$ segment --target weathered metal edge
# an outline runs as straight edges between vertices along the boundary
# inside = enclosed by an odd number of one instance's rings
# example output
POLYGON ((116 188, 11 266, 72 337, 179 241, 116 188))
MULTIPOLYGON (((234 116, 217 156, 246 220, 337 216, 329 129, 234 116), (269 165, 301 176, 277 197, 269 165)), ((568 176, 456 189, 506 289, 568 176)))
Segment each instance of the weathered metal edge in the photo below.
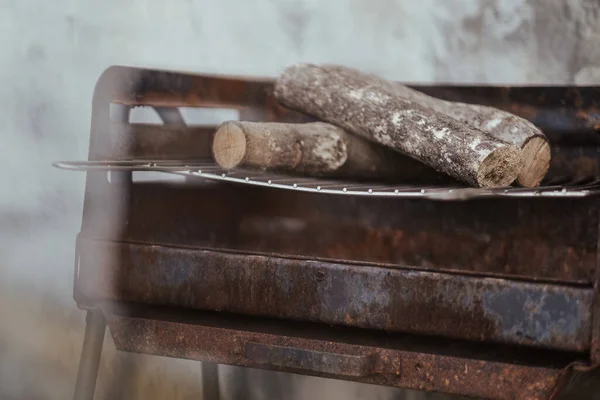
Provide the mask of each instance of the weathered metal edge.
POLYGON ((516 364, 457 356, 339 342, 320 339, 276 334, 248 329, 235 329, 230 327, 208 326, 197 323, 152 318, 147 316, 121 315, 105 308, 108 324, 117 349, 131 352, 181 358, 232 365, 312 375, 382 385, 493 399, 546 399, 552 391, 561 375, 561 368, 516 364))
POLYGON ((591 309, 593 294, 592 288, 518 281, 496 278, 475 277, 332 262, 313 261, 248 254, 231 254, 207 250, 93 240, 80 237, 78 242, 80 258, 79 277, 76 283, 76 293, 83 299, 124 301, 205 310, 224 311, 249 315, 309 321, 363 328, 442 336, 452 338, 503 343, 581 352, 589 351, 591 332, 591 309))

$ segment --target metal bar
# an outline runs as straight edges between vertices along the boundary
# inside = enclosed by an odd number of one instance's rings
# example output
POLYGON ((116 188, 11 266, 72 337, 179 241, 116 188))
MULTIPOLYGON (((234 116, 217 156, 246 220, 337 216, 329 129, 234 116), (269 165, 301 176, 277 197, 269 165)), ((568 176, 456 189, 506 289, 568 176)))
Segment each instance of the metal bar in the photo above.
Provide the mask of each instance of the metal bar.
POLYGON ((97 377, 104 339, 106 325, 106 321, 103 312, 97 309, 87 311, 86 322, 86 328, 77 378, 73 400, 89 400, 93 399, 96 385, 97 377))
POLYGON ((379 266, 306 260, 247 254, 236 254, 200 249, 99 241, 79 238, 81 257, 78 290, 93 300, 112 300, 207 310, 217 310, 250 315, 318 322, 364 328, 444 336, 452 338, 515 344, 572 351, 586 351, 590 349, 592 288, 492 278, 475 277, 379 266))
POLYGON ((245 344, 244 353, 245 357, 256 363, 302 371, 329 373, 341 376, 360 377, 365 377, 374 373, 375 362, 376 358, 375 353, 360 355, 348 355, 325 351, 318 351, 286 346, 281 346, 267 345, 262 343, 248 342, 245 344))
POLYGON ((202 370, 202 387, 203 393, 202 400, 219 400, 220 396, 220 390, 218 368, 218 364, 210 362, 202 362, 201 366, 202 370))
POLYGON ((185 126, 187 125, 179 109, 172 107, 153 107, 165 125, 185 126))
POLYGON ((222 314, 207 317, 201 314, 168 309, 160 311, 146 308, 145 312, 127 311, 107 311, 108 323, 116 346, 119 350, 258 368, 297 373, 382 385, 494 399, 545 399, 553 389, 564 365, 570 361, 548 358, 547 354, 530 354, 524 359, 522 350, 489 351, 490 345, 479 351, 457 343, 446 343, 396 335, 371 335, 368 331, 338 333, 339 328, 320 327, 314 324, 301 326, 292 322, 264 321, 254 322, 239 316, 226 317, 222 314))
MULTIPOLYGON (((594 279, 594 295, 592 307, 592 323, 591 342, 590 361, 592 365, 600 364, 600 255, 599 253, 596 263, 596 267, 594 279)), ((600 222, 598 228, 600 233, 600 222)))
MULTIPOLYGON (((103 97, 110 101, 129 105, 176 106, 188 106, 221 107, 225 106, 254 107, 264 110, 263 119, 268 119, 274 116, 301 119, 297 113, 282 109, 274 100, 272 95, 274 82, 273 78, 240 77, 154 70, 119 66, 113 66, 106 70, 100 78, 96 86, 95 99, 103 97)), ((503 109, 530 120, 543 129, 597 131, 600 118, 598 111, 600 87, 596 86, 580 87, 542 87, 538 86, 516 87, 425 85, 415 85, 414 88, 434 96, 455 101, 469 102, 488 105, 503 109)))
POLYGON ((114 104, 110 109, 110 120, 117 121, 121 123, 128 124, 130 116, 131 108, 133 107, 126 105, 118 104, 114 104))

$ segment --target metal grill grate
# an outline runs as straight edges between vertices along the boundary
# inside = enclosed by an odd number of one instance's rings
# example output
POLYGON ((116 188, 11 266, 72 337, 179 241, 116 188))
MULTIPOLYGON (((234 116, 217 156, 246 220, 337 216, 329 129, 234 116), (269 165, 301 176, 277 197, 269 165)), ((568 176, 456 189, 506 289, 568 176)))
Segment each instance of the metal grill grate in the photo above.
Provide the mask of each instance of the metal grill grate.
POLYGON ((390 184, 383 184, 300 177, 249 170, 225 171, 209 160, 198 161, 128 160, 126 161, 62 161, 52 164, 57 168, 80 171, 95 170, 120 171, 146 171, 161 172, 212 180, 298 191, 337 195, 435 199, 440 200, 462 200, 489 197, 551 197, 578 198, 600 193, 600 177, 594 176, 577 179, 567 176, 547 181, 537 188, 527 188, 511 187, 487 189, 458 186, 390 184))

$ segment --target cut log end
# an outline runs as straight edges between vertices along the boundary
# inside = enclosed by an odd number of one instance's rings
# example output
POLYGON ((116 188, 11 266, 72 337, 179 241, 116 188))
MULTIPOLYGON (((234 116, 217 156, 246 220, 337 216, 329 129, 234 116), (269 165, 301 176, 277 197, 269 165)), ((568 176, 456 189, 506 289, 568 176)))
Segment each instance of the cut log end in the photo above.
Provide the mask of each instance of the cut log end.
POLYGON ((427 105, 403 96, 387 82, 351 68, 299 64, 285 70, 276 84, 274 94, 276 99, 288 107, 336 125, 367 140, 381 144, 409 156, 439 172, 478 187, 506 187, 515 181, 522 167, 521 144, 512 145, 481 130, 460 122, 455 117, 436 110, 427 105))
POLYGON ((477 185, 483 188, 502 187, 511 185, 517 177, 523 165, 521 150, 513 146, 504 146, 492 152, 482 161, 477 173, 477 185))
POLYGON ((241 164, 246 154, 247 140, 243 129, 233 122, 226 122, 217 129, 214 136, 212 149, 214 158, 218 165, 225 169, 232 169, 241 164))
POLYGON ((524 162, 524 166, 518 176, 517 181, 519 184, 525 187, 535 187, 540 185, 546 174, 549 168, 551 157, 551 150, 548 141, 542 137, 532 137, 522 146, 522 150, 524 162))

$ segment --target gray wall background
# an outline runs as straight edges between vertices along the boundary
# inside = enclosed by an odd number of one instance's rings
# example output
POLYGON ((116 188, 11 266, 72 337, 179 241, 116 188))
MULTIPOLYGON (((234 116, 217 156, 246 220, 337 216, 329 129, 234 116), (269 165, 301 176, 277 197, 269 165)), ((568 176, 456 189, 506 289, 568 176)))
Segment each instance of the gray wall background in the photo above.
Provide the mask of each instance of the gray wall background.
MULTIPOLYGON (((72 299, 74 240, 80 224, 84 175, 55 170, 50 162, 63 159, 85 159, 87 153, 92 91, 97 78, 106 67, 117 64, 206 72, 274 76, 287 65, 299 61, 342 63, 405 82, 571 83, 600 84, 600 5, 598 0, 439 0, 326 0, 195 0, 163 2, 149 0, 107 1, 71 0, 0 0, 0 282, 0 399, 63 399, 71 397, 83 336, 84 316, 72 299)), ((107 335, 97 391, 98 399, 199 399, 201 395, 199 363, 118 353, 107 335)), ((361 399, 422 398, 417 394, 350 383, 223 367, 221 377, 226 399, 242 388, 247 399, 361 399)))

